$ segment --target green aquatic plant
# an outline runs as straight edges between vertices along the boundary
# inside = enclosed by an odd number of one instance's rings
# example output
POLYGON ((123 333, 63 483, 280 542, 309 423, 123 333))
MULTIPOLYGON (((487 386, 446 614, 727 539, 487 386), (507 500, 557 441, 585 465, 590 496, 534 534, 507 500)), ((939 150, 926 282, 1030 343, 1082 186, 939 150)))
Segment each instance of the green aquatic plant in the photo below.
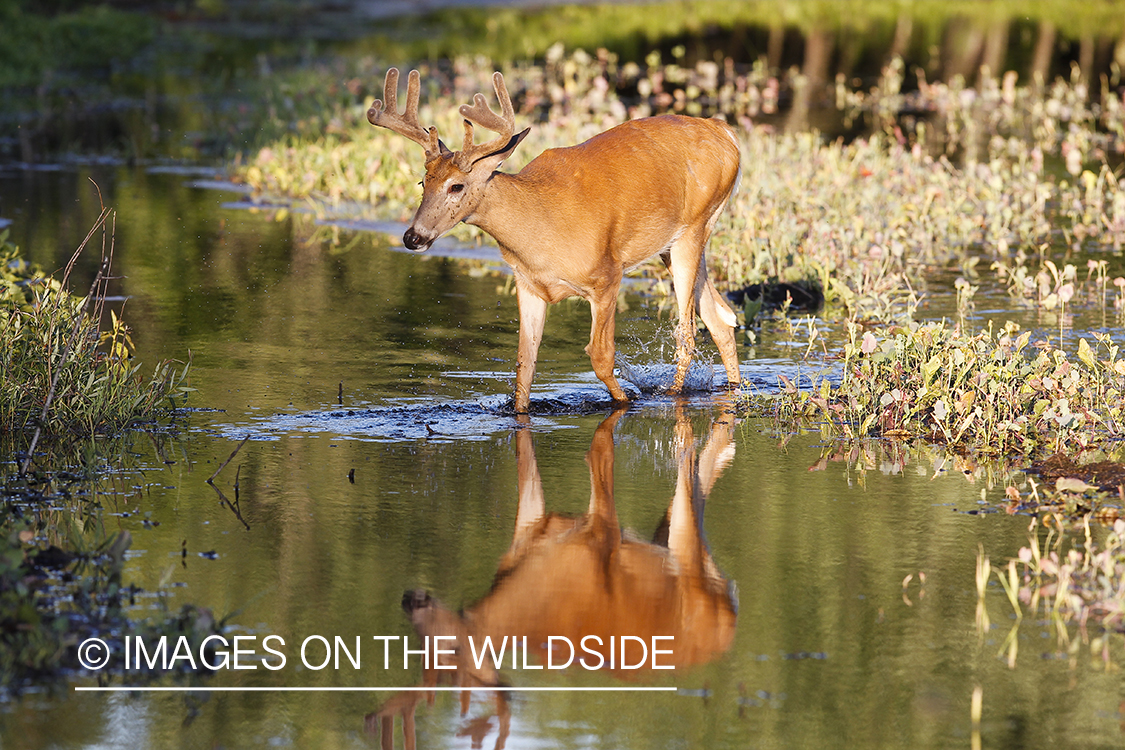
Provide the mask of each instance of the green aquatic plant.
POLYGON ((148 377, 134 361, 129 327, 111 310, 109 326, 102 328, 104 287, 112 251, 111 246, 87 295, 80 298, 66 290, 70 272, 78 256, 99 230, 109 231, 114 213, 105 209, 72 258, 61 280, 53 280, 18 257, 18 248, 0 236, 0 279, 0 370, 5 374, 0 385, 0 432, 33 433, 32 448, 41 434, 55 437, 110 432, 155 419, 174 397, 186 394, 188 366, 168 361, 160 362, 148 377))
POLYGON ((1079 340, 1076 358, 1046 341, 1031 342, 1031 334, 1010 326, 998 332, 987 330, 972 334, 942 322, 891 327, 880 335, 849 324, 849 337, 843 348, 840 380, 820 378, 812 388, 801 389, 784 377, 780 396, 762 403, 782 423, 814 423, 832 435, 852 439, 878 435, 942 443, 979 456, 1037 456, 1061 451, 1080 452, 1108 444, 1125 433, 1125 359, 1119 358, 1119 347, 1107 336, 1096 332, 1079 340))

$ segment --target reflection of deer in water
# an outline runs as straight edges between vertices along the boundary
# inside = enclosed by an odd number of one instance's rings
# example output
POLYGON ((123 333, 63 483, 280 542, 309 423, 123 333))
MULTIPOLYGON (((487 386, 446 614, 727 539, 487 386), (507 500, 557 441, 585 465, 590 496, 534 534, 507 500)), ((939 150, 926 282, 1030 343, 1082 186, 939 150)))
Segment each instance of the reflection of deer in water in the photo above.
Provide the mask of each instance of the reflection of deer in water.
MULTIPOLYGON (((472 638, 478 656, 486 636, 498 647, 503 638, 517 635, 540 664, 546 663, 548 637, 567 637, 576 649, 585 636, 597 636, 601 641, 586 640, 590 653, 578 653, 596 664, 600 653, 608 669, 610 640, 629 635, 651 645, 653 636, 674 637, 661 643, 660 665, 681 668, 709 661, 728 649, 734 636, 737 604, 733 589, 714 564, 702 538, 702 506, 714 482, 733 458, 733 416, 725 410, 713 425, 704 448, 696 455, 691 425, 681 408, 677 410, 676 429, 678 479, 672 500, 651 544, 622 533, 618 523, 613 493, 614 429, 624 410, 614 411, 597 429, 586 458, 592 480, 589 510, 577 519, 547 512, 530 430, 522 429, 516 435, 519 499, 513 544, 501 560, 491 592, 458 614, 422 591, 408 591, 402 602, 420 636, 456 636, 455 654, 443 657, 456 685, 468 688, 501 686, 502 682, 489 657, 477 667, 468 641, 472 638)), ((414 692, 396 696, 367 718, 369 729, 381 718, 383 747, 392 747, 393 716, 403 714, 407 748, 413 748, 413 713, 423 694, 414 692)), ((503 693, 496 693, 500 732, 496 747, 502 747, 507 735, 510 713, 503 693)), ((434 686, 440 673, 432 669, 425 672, 423 685, 434 686)), ((469 692, 462 693, 462 713, 467 712, 469 692)), ((553 655, 555 664, 566 661, 567 654, 553 655)), ((618 669, 610 670, 616 675, 634 675, 618 669)))

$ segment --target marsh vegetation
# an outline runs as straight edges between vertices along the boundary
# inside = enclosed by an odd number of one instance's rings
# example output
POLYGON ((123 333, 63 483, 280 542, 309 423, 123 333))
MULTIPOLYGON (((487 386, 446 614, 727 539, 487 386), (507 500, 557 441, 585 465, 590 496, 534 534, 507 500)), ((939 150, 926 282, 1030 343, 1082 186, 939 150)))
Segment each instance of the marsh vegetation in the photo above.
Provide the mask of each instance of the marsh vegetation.
POLYGON ((4 231, 0 234, 0 370, 0 448, 5 456, 0 482, 5 501, 0 518, 0 682, 8 692, 51 683, 78 670, 77 645, 86 638, 167 631, 204 637, 213 623, 192 607, 175 615, 134 623, 124 614, 140 591, 132 584, 124 585, 120 573, 133 538, 127 530, 109 532, 97 520, 101 498, 118 493, 114 480, 130 462, 121 446, 124 433, 152 434, 167 431, 177 398, 186 394, 187 364, 164 361, 146 375, 136 361, 129 329, 113 310, 105 311, 105 292, 111 275, 113 211, 103 210, 57 280, 26 261, 4 231), (70 273, 82 252, 93 252, 91 245, 101 245, 101 262, 89 289, 82 297, 69 292, 70 273))

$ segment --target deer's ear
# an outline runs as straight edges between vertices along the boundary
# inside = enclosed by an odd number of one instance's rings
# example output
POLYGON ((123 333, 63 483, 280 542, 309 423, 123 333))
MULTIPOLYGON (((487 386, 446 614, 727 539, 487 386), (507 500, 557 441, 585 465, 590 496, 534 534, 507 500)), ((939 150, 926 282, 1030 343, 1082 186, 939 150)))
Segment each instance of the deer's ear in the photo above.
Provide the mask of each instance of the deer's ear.
POLYGON ((439 138, 438 143, 439 151, 440 155, 444 156, 453 153, 439 138))
POLYGON ((472 165, 475 168, 478 164, 486 168, 490 171, 497 169, 500 165, 515 149, 520 143, 530 132, 530 127, 511 137, 507 143, 497 150, 482 156, 475 160, 472 165))

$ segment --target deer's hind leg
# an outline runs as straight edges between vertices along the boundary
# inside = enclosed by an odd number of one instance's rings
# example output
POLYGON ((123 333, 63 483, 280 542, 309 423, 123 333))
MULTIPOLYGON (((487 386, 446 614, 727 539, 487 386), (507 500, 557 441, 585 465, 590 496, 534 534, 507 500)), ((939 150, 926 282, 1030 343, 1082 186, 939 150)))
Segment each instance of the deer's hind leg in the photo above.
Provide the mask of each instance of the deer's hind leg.
POLYGON ((741 378, 738 364, 734 328, 737 321, 736 316, 709 278, 704 250, 716 214, 707 225, 702 240, 690 241, 687 234, 672 245, 671 251, 661 257, 672 273, 680 317, 675 332, 677 351, 677 369, 671 392, 677 393, 682 390, 695 348, 695 316, 697 312, 707 327, 719 351, 730 386, 738 386, 741 378))
POLYGON ((670 393, 677 394, 682 391, 695 349, 696 305, 706 280, 705 269, 702 262, 702 251, 703 245, 697 232, 688 231, 673 242, 665 261, 671 271, 678 310, 678 320, 674 333, 676 348, 676 371, 670 393))
POLYGON ((717 205, 707 221, 705 232, 703 236, 699 258, 699 274, 704 283, 696 286, 698 310, 718 349, 727 375, 728 387, 736 387, 740 384, 741 378, 738 363, 734 328, 737 322, 735 314, 709 278, 706 265, 706 250, 715 226, 737 188, 741 175, 739 167, 724 199, 717 205))
POLYGON ((741 379, 737 356, 735 334, 734 328, 737 321, 734 313, 713 284, 706 272, 705 259, 701 254, 698 274, 703 280, 703 284, 697 284, 696 290, 697 294, 696 302, 700 315, 708 329, 718 350, 726 372, 729 387, 739 386, 741 379))

